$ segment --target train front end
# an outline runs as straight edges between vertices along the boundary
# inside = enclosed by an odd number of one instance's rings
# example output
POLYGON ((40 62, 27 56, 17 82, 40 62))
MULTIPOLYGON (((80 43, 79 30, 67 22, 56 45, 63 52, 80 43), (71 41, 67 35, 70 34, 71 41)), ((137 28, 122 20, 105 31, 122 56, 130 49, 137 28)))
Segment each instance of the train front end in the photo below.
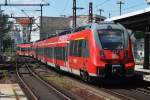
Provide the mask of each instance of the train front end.
POLYGON ((118 24, 111 23, 108 23, 104 24, 99 24, 96 29, 97 39, 98 37, 97 41, 99 46, 98 55, 98 63, 97 72, 98 76, 103 77, 130 77, 134 75, 134 68, 135 64, 132 51, 132 44, 130 38, 130 37, 127 31, 122 25, 118 24))

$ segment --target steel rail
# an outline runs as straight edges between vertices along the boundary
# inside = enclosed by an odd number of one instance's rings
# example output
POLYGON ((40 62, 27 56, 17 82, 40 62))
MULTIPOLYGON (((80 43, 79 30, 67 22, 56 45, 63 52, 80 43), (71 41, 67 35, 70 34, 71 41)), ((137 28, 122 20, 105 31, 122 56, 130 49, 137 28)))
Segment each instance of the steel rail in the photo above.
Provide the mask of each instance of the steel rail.
POLYGON ((63 93, 61 92, 53 86, 48 83, 40 77, 37 75, 36 76, 36 72, 35 74, 29 67, 27 63, 26 66, 27 68, 33 76, 40 81, 45 85, 55 91, 55 92, 63 97, 68 100, 72 100, 72 99, 63 93))
POLYGON ((26 83, 21 77, 19 73, 18 65, 16 61, 16 72, 18 77, 22 84, 23 84, 30 94, 34 99, 35 100, 39 100, 32 90, 30 88, 26 83))
POLYGON ((102 90, 108 93, 108 92, 120 97, 127 100, 136 100, 136 99, 125 95, 115 91, 107 89, 101 88, 102 90))

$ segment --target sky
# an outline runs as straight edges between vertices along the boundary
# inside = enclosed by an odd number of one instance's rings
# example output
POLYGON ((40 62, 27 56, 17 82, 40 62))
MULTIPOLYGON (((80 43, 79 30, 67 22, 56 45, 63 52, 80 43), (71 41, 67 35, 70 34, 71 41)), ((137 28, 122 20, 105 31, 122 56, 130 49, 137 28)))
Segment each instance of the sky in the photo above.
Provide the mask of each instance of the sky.
MULTIPOLYGON (((24 4, 26 3, 29 4, 45 3, 49 3, 51 5, 43 7, 43 14, 44 16, 48 16, 59 17, 61 15, 72 16, 72 1, 74 0, 7 0, 7 2, 13 4, 11 3, 24 4)), ((81 7, 85 9, 81 10, 77 10, 77 15, 88 15, 88 10, 89 2, 93 2, 93 10, 94 14, 99 14, 99 13, 98 9, 102 9, 105 11, 101 13, 103 16, 108 17, 110 12, 111 16, 111 17, 118 16, 119 16, 119 5, 118 5, 115 3, 119 0, 76 0, 77 2, 77 7, 81 7)), ((12 7, 14 6, 8 7, 8 6, 6 7, 2 6, 1 9, 5 11, 2 12, 9 14, 10 16, 11 12, 14 16, 34 16, 40 16, 40 12, 34 10, 40 10, 40 7, 12 7), (26 14, 28 15, 26 15, 21 11, 22 9, 25 10, 26 14)), ((146 0, 121 0, 125 3, 122 6, 122 12, 123 14, 139 10, 149 7, 149 5, 147 5, 146 0)), ((5 3, 5 0, 0 0, 0 3, 3 4, 5 3)))

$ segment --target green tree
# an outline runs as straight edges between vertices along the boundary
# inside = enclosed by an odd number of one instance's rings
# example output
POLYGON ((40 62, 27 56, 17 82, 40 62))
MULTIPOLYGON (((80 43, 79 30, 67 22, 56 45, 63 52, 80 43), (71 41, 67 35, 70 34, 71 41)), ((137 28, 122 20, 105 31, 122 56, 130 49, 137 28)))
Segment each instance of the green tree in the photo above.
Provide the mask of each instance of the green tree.
POLYGON ((136 39, 139 39, 144 38, 144 32, 136 32, 134 35, 136 39))
POLYGON ((5 45, 8 45, 4 42, 7 40, 7 41, 10 40, 10 35, 8 34, 11 28, 11 24, 9 20, 8 19, 8 15, 4 14, 1 12, 0 13, 0 55, 2 53, 5 45))

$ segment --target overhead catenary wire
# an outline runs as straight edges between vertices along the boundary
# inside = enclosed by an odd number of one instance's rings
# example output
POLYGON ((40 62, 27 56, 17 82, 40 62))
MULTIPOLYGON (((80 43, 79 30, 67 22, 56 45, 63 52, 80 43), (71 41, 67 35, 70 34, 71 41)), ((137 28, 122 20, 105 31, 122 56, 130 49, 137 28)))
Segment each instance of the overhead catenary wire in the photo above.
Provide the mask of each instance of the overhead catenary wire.
MULTIPOLYGON (((136 8, 140 6, 144 6, 142 5, 146 3, 141 3, 143 4, 139 3, 137 4, 136 4, 132 6, 122 9, 123 13, 124 12, 131 9, 136 8)), ((119 10, 117 10, 104 10, 107 12, 115 12, 119 10)))
POLYGON ((101 3, 95 6, 93 7, 95 8, 99 8, 97 7, 101 6, 110 1, 111 0, 106 0, 101 3))
POLYGON ((66 10, 70 2, 69 3, 70 0, 69 1, 67 0, 66 1, 65 5, 63 9, 60 13, 60 15, 66 15, 64 13, 66 10))

